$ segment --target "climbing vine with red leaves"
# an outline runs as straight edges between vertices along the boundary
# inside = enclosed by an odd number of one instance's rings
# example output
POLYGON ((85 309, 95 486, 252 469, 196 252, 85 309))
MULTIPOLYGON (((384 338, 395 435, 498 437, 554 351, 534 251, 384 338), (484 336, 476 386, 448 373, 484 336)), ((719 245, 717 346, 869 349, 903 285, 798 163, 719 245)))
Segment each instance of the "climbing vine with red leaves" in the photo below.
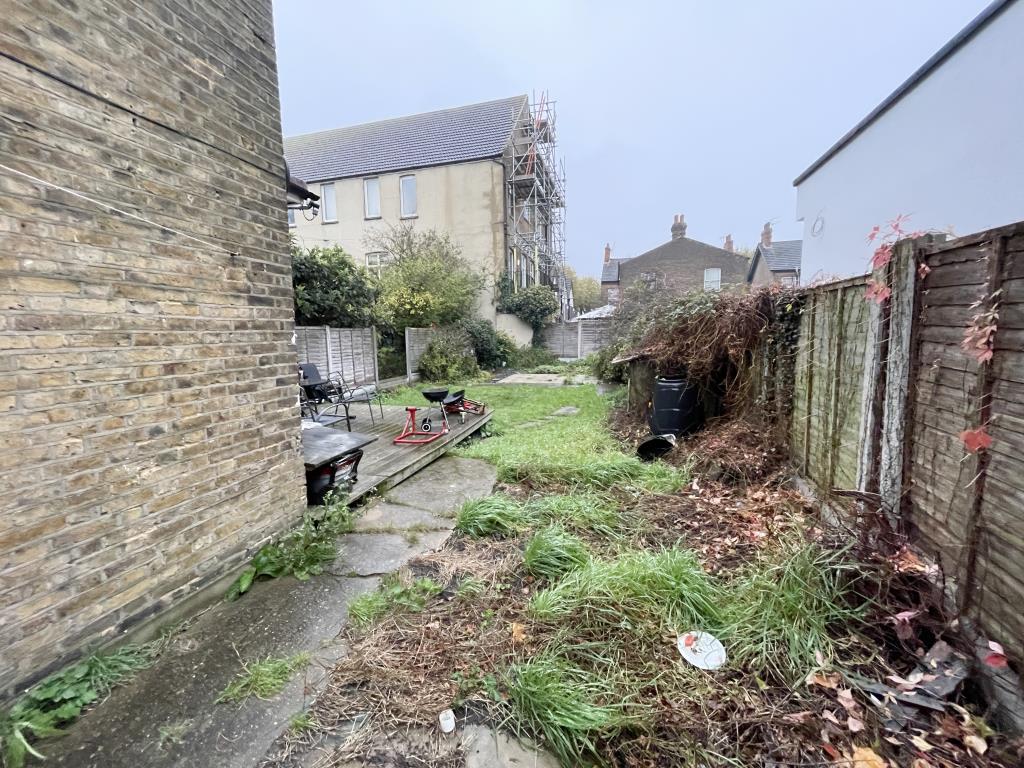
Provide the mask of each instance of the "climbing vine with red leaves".
MULTIPOLYGON (((982 366, 990 366, 994 353, 995 334, 998 328, 1000 288, 971 305, 971 310, 977 310, 965 330, 960 346, 964 353, 982 366)), ((989 424, 985 423, 976 428, 962 431, 959 436, 968 453, 976 453, 990 448, 992 444, 992 436, 986 431, 989 424)))
POLYGON ((864 299, 881 304, 891 297, 891 289, 887 282, 885 271, 893 257, 896 242, 903 238, 916 238, 925 233, 918 231, 909 232, 904 228, 910 217, 905 214, 898 214, 895 218, 888 222, 885 228, 876 224, 867 235, 868 244, 877 244, 870 260, 871 276, 868 280, 864 299))

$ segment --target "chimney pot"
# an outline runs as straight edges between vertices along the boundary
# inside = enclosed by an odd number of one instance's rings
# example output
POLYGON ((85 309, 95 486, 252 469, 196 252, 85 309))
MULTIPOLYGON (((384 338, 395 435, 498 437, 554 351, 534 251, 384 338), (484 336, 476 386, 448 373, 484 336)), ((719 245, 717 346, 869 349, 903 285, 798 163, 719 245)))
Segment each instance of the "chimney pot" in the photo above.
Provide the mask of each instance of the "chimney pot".
POLYGON ((734 246, 733 240, 731 234, 726 234, 725 239, 723 249, 731 253, 735 251, 734 246))
POLYGON ((761 234, 761 244, 765 247, 770 247, 772 243, 773 232, 772 227, 770 222, 766 222, 761 234))
POLYGON ((686 233, 686 225, 683 214, 676 214, 671 229, 671 235, 673 240, 685 237, 686 233))
POLYGON ((612 250, 610 246, 610 243, 606 243, 604 250, 604 263, 608 263, 610 261, 611 257, 612 250))

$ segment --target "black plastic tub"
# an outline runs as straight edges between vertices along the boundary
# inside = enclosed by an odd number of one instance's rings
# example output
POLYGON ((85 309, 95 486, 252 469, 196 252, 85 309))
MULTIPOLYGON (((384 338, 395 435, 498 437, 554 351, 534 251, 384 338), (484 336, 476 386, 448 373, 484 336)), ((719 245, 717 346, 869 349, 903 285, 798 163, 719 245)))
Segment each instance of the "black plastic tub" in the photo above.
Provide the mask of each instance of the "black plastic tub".
POLYGON ((649 425, 654 435, 672 434, 677 436, 690 434, 702 428, 705 419, 698 386, 684 377, 660 378, 655 379, 649 417, 649 425))

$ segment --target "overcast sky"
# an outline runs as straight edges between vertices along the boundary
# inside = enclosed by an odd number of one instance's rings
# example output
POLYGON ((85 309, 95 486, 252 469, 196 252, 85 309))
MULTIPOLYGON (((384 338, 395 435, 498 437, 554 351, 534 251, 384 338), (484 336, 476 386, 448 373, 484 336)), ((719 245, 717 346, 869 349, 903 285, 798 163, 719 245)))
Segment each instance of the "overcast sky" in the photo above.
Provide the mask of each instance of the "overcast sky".
POLYGON ((545 90, 557 101, 559 149, 567 168, 567 258, 580 274, 598 275, 604 243, 611 242, 616 257, 634 256, 667 240, 673 213, 685 213, 690 237, 718 245, 729 232, 739 246, 753 246, 765 221, 773 221, 777 239, 800 238, 792 180, 986 6, 988 0, 726 0, 645 2, 533 0, 466 2, 393 0, 380 2, 274 0, 284 134, 290 135, 545 90))

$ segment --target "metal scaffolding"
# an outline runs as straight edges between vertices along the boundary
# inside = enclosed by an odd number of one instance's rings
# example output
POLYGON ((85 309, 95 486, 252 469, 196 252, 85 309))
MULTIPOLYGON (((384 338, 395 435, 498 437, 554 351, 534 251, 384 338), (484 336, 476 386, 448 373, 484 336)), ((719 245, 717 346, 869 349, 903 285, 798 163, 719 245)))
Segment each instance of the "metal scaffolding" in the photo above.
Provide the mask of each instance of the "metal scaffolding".
POLYGON ((562 305, 563 320, 572 312, 571 286, 565 275, 564 247, 565 189, 564 165, 556 153, 556 105, 543 92, 538 100, 535 95, 516 119, 507 159, 506 177, 507 181, 506 212, 508 253, 506 259, 506 271, 513 290, 536 284, 545 284, 557 289, 562 305))

